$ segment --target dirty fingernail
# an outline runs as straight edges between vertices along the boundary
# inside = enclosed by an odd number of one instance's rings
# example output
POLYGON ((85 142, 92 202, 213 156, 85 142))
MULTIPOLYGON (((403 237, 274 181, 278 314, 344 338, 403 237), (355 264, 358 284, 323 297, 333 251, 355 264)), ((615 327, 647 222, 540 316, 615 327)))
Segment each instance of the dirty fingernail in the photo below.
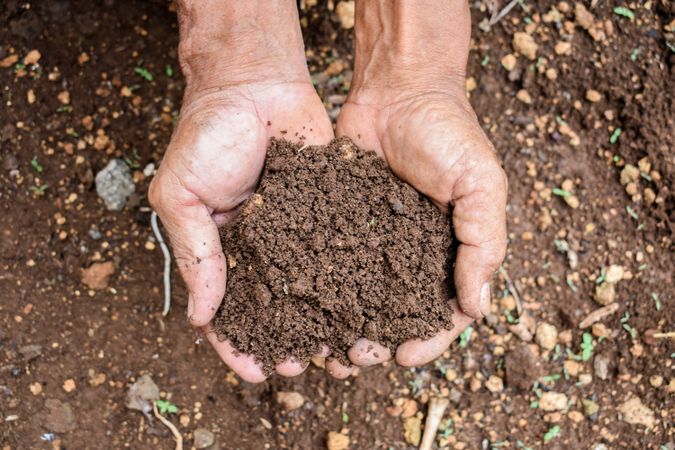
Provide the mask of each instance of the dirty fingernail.
POLYGON ((194 301, 191 294, 188 298, 187 312, 187 316, 189 323, 190 321, 191 323, 194 312, 194 301))
POLYGON ((480 293, 480 303, 479 307, 482 315, 487 316, 491 311, 490 307, 491 301, 491 289, 489 283, 485 283, 482 287, 480 293))

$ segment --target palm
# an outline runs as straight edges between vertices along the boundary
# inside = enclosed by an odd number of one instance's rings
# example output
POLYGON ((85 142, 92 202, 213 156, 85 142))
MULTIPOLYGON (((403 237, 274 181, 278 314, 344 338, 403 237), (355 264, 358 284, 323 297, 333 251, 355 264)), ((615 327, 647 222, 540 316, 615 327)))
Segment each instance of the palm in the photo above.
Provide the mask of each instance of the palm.
MULTIPOLYGON (((455 276, 461 308, 455 307, 454 330, 444 330, 429 341, 412 340, 401 345, 396 353, 397 362, 406 365, 420 365, 438 357, 447 347, 480 312, 471 309, 472 303, 461 299, 471 297, 470 293, 481 289, 474 285, 489 276, 479 272, 488 272, 501 262, 505 240, 503 226, 505 195, 505 178, 492 147, 475 119, 475 115, 465 98, 442 94, 427 94, 383 104, 353 101, 345 104, 338 122, 337 134, 351 137, 358 145, 375 151, 385 159, 394 173, 430 198, 441 208, 453 207, 453 226, 457 238, 462 244, 459 249, 455 276)), ((367 349, 374 346, 362 340, 352 352, 354 362, 367 364, 378 362, 367 349)), ((376 348, 378 354, 384 349, 376 348)))

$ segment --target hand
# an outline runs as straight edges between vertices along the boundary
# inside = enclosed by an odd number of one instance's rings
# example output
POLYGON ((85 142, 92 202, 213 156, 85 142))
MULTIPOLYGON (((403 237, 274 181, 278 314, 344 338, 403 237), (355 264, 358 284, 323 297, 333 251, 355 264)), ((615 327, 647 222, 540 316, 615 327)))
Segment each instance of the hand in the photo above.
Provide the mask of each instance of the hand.
MULTIPOLYGON (((298 16, 293 1, 283 7, 264 1, 261 6, 229 1, 210 13, 201 9, 214 2, 196 2, 191 9, 181 2, 181 61, 187 84, 179 121, 158 172, 150 185, 149 199, 169 234, 177 264, 188 288, 188 318, 192 325, 202 328, 224 362, 246 381, 259 382, 267 378, 251 355, 238 355, 228 341, 219 342, 210 324, 225 293, 226 281, 226 264, 217 228, 233 218, 238 207, 254 190, 263 167, 267 145, 271 137, 282 137, 282 130, 290 136, 305 136, 304 143, 312 145, 327 144, 334 136, 329 118, 309 79, 299 27, 291 24, 289 37, 268 37, 256 29, 251 40, 256 48, 248 49, 241 41, 246 41, 245 31, 232 32, 237 45, 231 47, 227 41, 211 51, 203 50, 216 39, 194 34, 214 29, 208 24, 186 26, 200 20, 225 20, 220 14, 231 20, 243 14, 250 18, 237 23, 247 23, 264 15, 279 24, 287 14, 298 16), (233 66, 222 67, 224 60, 233 66)), ((296 376, 306 368, 299 363, 290 360, 276 366, 276 372, 285 376, 296 376)), ((276 25, 260 26, 272 33, 276 25)), ((287 24, 282 33, 289 32, 287 24)))
MULTIPOLYGON (((394 173, 431 199, 442 210, 451 209, 455 238, 460 241, 454 275, 458 300, 452 300, 454 328, 425 341, 417 339, 401 344, 395 354, 396 362, 407 367, 422 365, 440 356, 448 346, 473 320, 481 318, 490 312, 490 279, 503 260, 506 248, 505 216, 507 181, 495 151, 480 126, 465 94, 464 69, 468 52, 468 9, 460 2, 424 0, 411 11, 405 10, 407 21, 392 20, 403 12, 388 0, 357 1, 357 41, 354 83, 338 120, 337 135, 350 137, 359 147, 376 151, 388 164, 394 173), (400 41, 391 37, 393 43, 373 32, 372 22, 385 24, 384 29, 397 36, 397 27, 402 27, 400 41), (456 34, 443 37, 441 31, 434 35, 441 38, 440 42, 427 39, 430 30, 451 30, 456 34), (418 38, 418 46, 406 42, 406 38, 414 41, 418 38)), ((362 339, 349 352, 350 360, 357 365, 372 365, 390 359, 392 354, 380 345, 362 339)), ((348 374, 350 369, 343 367, 339 373, 348 374)))

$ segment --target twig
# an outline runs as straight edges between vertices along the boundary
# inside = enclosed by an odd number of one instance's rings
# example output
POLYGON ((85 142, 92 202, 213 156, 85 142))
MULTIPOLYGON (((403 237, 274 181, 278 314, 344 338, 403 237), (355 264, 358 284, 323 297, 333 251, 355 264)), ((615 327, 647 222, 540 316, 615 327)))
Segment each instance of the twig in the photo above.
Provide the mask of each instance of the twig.
POLYGON ((608 316, 616 312, 619 307, 618 303, 613 303, 600 308, 599 308, 592 312, 581 321, 579 325, 580 328, 583 329, 588 327, 608 316))
POLYGON ((495 25, 496 23, 504 17, 515 7, 518 2, 518 0, 513 0, 507 4, 499 13, 491 18, 488 23, 491 26, 495 25))
POLYGON ((167 419, 160 414, 158 410, 155 402, 153 402, 153 412, 156 417, 169 429, 173 435, 176 442, 175 450, 183 450, 183 441, 182 436, 174 425, 167 419))
POLYGON ((655 338, 675 338, 675 331, 670 331, 672 332, 664 332, 654 333, 653 336, 655 338))
POLYGON ((446 398, 432 397, 429 402, 429 407, 422 440, 420 445, 419 450, 429 450, 431 449, 442 418, 449 404, 449 400, 446 398))
POLYGON ((512 294, 516 302, 517 311, 519 316, 522 314, 523 309, 522 304, 518 290, 514 283, 512 281, 508 273, 502 265, 499 270, 502 273, 507 284, 508 289, 512 294))
POLYGON ((151 223, 152 229, 164 256, 164 272, 163 276, 164 290, 164 305, 162 315, 166 316, 170 310, 171 302, 171 290, 170 279, 171 257, 168 247, 165 242, 159 229, 157 221, 157 214, 154 210, 151 215, 151 223))

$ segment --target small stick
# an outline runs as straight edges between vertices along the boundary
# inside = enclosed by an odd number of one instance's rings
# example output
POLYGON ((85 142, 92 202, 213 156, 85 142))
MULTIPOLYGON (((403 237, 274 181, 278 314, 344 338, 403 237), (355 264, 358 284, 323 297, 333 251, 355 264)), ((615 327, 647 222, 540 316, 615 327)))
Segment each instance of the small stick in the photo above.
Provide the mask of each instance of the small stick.
POLYGON ((675 338, 675 331, 670 331, 672 332, 664 332, 654 333, 653 336, 655 338, 675 338))
POLYGON ((488 23, 491 26, 495 25, 495 24, 508 14, 515 6, 518 2, 518 0, 513 0, 507 4, 499 13, 491 18, 488 23))
POLYGON ((587 328, 595 323, 612 314, 616 312, 619 308, 618 303, 613 303, 600 308, 599 308, 592 312, 581 321, 579 325, 581 329, 587 328))
POLYGON ((419 450, 431 450, 432 446, 442 418, 449 404, 449 400, 445 398, 432 397, 429 402, 429 407, 422 440, 420 445, 419 450))
POLYGON ((153 402, 153 412, 156 417, 168 428, 169 428, 175 439, 176 443, 175 450, 183 450, 183 441, 182 436, 173 424, 159 413, 157 406, 155 402, 153 402))
POLYGON ((516 302, 517 311, 519 316, 522 314, 523 309, 522 304, 518 290, 514 283, 512 281, 508 273, 502 265, 499 270, 503 275, 506 282, 509 290, 513 295, 516 302))
POLYGON ((164 305, 162 315, 166 317, 170 309, 171 303, 170 269, 171 265, 171 256, 167 245, 166 245, 158 226, 157 214, 154 210, 151 215, 151 223, 152 229, 164 256, 164 272, 163 276, 164 290, 164 305))

